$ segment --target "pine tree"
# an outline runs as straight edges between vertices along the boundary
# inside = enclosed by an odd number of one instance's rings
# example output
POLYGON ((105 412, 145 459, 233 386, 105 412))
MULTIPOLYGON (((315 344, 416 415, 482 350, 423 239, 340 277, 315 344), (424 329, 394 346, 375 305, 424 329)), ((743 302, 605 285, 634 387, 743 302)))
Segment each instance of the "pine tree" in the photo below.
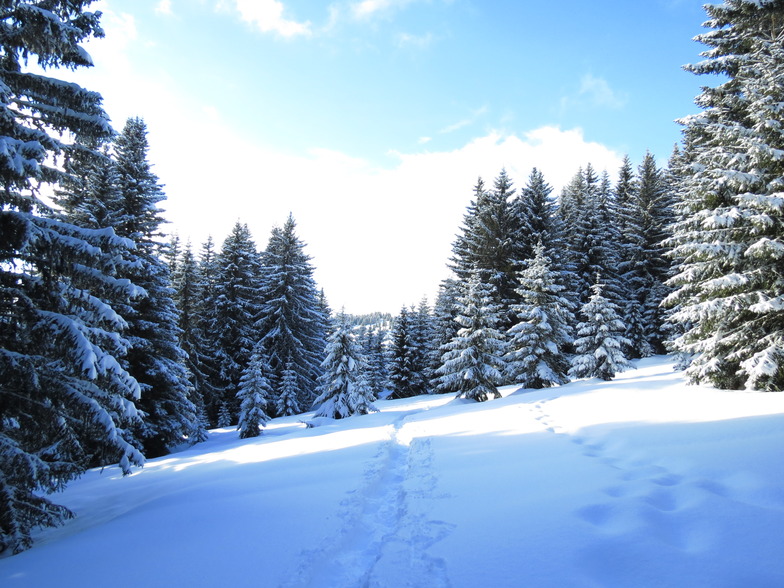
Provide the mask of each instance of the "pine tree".
POLYGON ((455 273, 459 281, 466 285, 473 275, 477 274, 482 282, 494 286, 491 290, 497 298, 496 302, 499 306, 500 328, 505 329, 512 325, 513 318, 508 308, 518 300, 515 292, 516 282, 516 273, 521 267, 515 248, 516 218, 513 213, 512 201, 515 191, 505 169, 496 178, 493 190, 486 190, 480 177, 474 191, 475 198, 468 207, 463 227, 453 245, 453 254, 450 267, 455 273))
POLYGON ((292 362, 288 360, 282 373, 275 405, 276 414, 283 415, 291 415, 300 414, 302 411, 298 398, 299 393, 297 373, 293 366, 292 362))
POLYGON ((255 244, 247 225, 237 222, 224 241, 222 248, 215 260, 215 267, 209 267, 202 263, 202 278, 205 295, 201 332, 205 338, 203 353, 202 368, 207 380, 203 393, 207 412, 212 422, 220 423, 221 411, 227 412, 222 422, 236 423, 239 412, 237 394, 243 370, 248 363, 258 337, 253 325, 259 308, 260 264, 255 244))
POLYGON ((69 172, 61 170, 57 163, 108 139, 112 133, 98 94, 28 70, 28 60, 45 69, 91 66, 90 58, 79 44, 91 37, 100 37, 99 15, 83 11, 90 1, 48 1, 46 5, 26 0, 3 4, 4 33, 0 39, 0 241, 0 551, 18 552, 32 545, 31 530, 38 526, 56 526, 73 513, 51 501, 49 496, 92 465, 119 460, 123 473, 144 462, 141 454, 126 441, 128 428, 137 422, 138 383, 119 365, 128 343, 120 334, 126 323, 108 301, 126 300, 142 292, 116 275, 130 244, 109 229, 90 230, 63 222, 39 196, 39 184, 67 184, 69 172))
POLYGON ((378 411, 373 404, 374 399, 367 384, 364 373, 366 365, 344 316, 342 314, 334 331, 328 340, 326 348, 326 358, 321 366, 323 370, 320 379, 320 394, 314 403, 317 408, 314 416, 338 419, 360 414, 378 411))
POLYGON ((205 433, 200 428, 197 408, 191 399, 193 388, 189 385, 190 377, 186 367, 187 356, 179 344, 179 314, 173 300, 169 267, 161 258, 160 227, 164 222, 157 204, 166 198, 148 160, 147 126, 140 118, 130 118, 115 142, 119 197, 109 215, 118 234, 135 242, 132 260, 135 266, 127 276, 146 290, 147 295, 133 302, 129 308, 127 334, 131 347, 125 360, 128 370, 140 384, 143 393, 139 406, 146 413, 142 425, 136 429, 136 435, 143 444, 146 457, 162 456, 186 438, 193 440, 203 438, 205 433))
POLYGON ((518 289, 522 302, 514 307, 519 322, 509 330, 508 350, 505 356, 507 380, 529 388, 541 388, 568 383, 569 362, 565 354, 565 348, 572 340, 569 326, 573 321, 570 303, 561 294, 564 288, 558 281, 557 274, 551 270, 551 261, 545 254, 544 246, 540 242, 534 249, 534 257, 528 267, 520 273, 520 285, 518 289))
POLYGON ((389 376, 387 368, 384 347, 384 339, 387 331, 377 327, 365 329, 358 338, 362 353, 366 359, 368 369, 367 374, 367 382, 374 397, 380 398, 385 392, 389 376))
POLYGON ((619 372, 631 366, 623 353, 623 346, 629 344, 623 335, 626 328, 619 316, 617 306, 602 295, 602 286, 597 275, 597 282, 592 288, 593 293, 590 299, 581 309, 581 315, 586 319, 577 326, 577 338, 575 342, 576 355, 573 359, 569 375, 576 378, 598 377, 604 380, 611 380, 619 372))
POLYGON ((499 306, 495 304, 492 286, 483 283, 477 274, 469 282, 467 293, 459 301, 461 310, 456 320, 461 327, 456 337, 446 346, 442 367, 437 371, 441 377, 441 387, 448 389, 458 389, 458 396, 479 401, 487 401, 490 397, 497 398, 501 396, 497 388, 503 381, 505 347, 502 334, 497 330, 499 306))
POLYGON ((431 376, 430 389, 436 393, 444 393, 457 392, 456 388, 445 387, 442 382, 441 376, 437 373, 442 364, 442 357, 451 341, 456 337, 460 327, 457 321, 458 311, 458 300, 460 296, 460 285, 456 280, 446 279, 441 283, 434 307, 433 331, 434 329, 431 357, 431 376))
MULTIPOLYGON (((326 334, 322 297, 313 278, 314 269, 310 262, 310 258, 304 251, 305 245, 295 233, 296 225, 291 214, 282 228, 278 227, 273 228, 268 245, 262 256, 263 275, 262 302, 255 329, 266 350, 272 371, 274 382, 279 383, 287 364, 296 375, 297 400, 300 406, 311 406, 320 373, 326 334)), ((276 396, 280 394, 280 388, 274 383, 276 396)))
POLYGON ((426 376, 422 369, 424 354, 423 350, 418 346, 419 342, 415 333, 416 329, 414 313, 403 306, 399 315, 394 322, 391 334, 389 369, 389 381, 391 392, 388 398, 393 399, 411 397, 426 393, 427 389, 426 376))
POLYGON ((667 301, 678 308, 671 318, 686 331, 675 342, 676 349, 696 355, 687 373, 694 382, 709 382, 721 388, 747 388, 779 391, 784 389, 784 278, 782 274, 784 205, 781 196, 784 185, 784 132, 781 105, 784 93, 780 80, 784 72, 784 48, 781 43, 784 5, 777 1, 728 0, 720 5, 706 5, 711 30, 697 37, 707 48, 704 61, 688 67, 695 74, 721 74, 724 80, 715 87, 705 87, 696 102, 704 112, 684 119, 687 156, 692 164, 693 176, 687 180, 672 243, 680 272, 669 283, 678 289, 667 301))
POLYGON ((195 391, 195 400, 200 412, 202 421, 206 419, 208 425, 217 425, 217 408, 215 399, 223 398, 221 391, 215 387, 219 380, 219 371, 217 347, 218 334, 211 327, 217 319, 215 313, 218 288, 218 271, 217 258, 212 237, 208 238, 202 246, 193 276, 193 288, 190 287, 191 261, 185 257, 181 261, 178 275, 174 276, 175 300, 180 310, 182 334, 181 345, 188 355, 188 365, 195 391), (194 296, 191 304, 190 291, 194 296))
POLYGON ((260 429, 269 419, 267 411, 272 395, 272 388, 269 380, 270 368, 262 347, 258 344, 254 349, 249 362, 241 377, 237 396, 240 402, 238 430, 240 431, 240 438, 257 437, 260 433, 260 429))

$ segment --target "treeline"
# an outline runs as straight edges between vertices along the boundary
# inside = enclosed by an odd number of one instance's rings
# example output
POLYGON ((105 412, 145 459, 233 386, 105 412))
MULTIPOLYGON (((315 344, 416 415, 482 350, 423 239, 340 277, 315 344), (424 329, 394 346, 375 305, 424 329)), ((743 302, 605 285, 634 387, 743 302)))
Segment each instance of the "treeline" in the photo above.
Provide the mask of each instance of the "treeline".
MULTIPOLYGON (((324 296, 315 283, 310 258, 304 251, 305 245, 297 236, 295 220, 290 215, 283 226, 273 228, 265 249, 258 251, 247 225, 237 222, 218 251, 211 237, 202 246, 197 257, 187 243, 181 251, 178 238, 171 243, 168 254, 173 290, 172 297, 178 310, 179 343, 185 353, 190 380, 204 423, 212 427, 223 427, 237 424, 242 414, 241 405, 250 387, 250 371, 264 377, 269 390, 256 404, 269 417, 297 414, 311 408, 316 397, 331 314, 324 296)), ((242 429, 245 437, 254 433, 251 427, 242 429)))
POLYGON ((607 173, 597 174, 590 164, 580 170, 556 198, 542 174, 535 168, 519 192, 503 169, 489 189, 480 178, 453 247, 450 265, 454 277, 443 282, 432 310, 424 300, 418 307, 403 308, 381 346, 377 330, 359 330, 358 337, 375 369, 374 380, 380 383, 379 372, 387 377, 373 392, 397 398, 426 393, 456 392, 479 401, 497 396, 496 387, 509 384, 538 388, 565 383, 571 377, 598 376, 609 380, 632 359, 664 352, 668 334, 667 313, 660 304, 670 291, 667 282, 673 275, 673 263, 663 242, 671 236, 680 152, 676 149, 670 167, 660 168, 649 152, 635 169, 627 156, 614 184, 607 173))

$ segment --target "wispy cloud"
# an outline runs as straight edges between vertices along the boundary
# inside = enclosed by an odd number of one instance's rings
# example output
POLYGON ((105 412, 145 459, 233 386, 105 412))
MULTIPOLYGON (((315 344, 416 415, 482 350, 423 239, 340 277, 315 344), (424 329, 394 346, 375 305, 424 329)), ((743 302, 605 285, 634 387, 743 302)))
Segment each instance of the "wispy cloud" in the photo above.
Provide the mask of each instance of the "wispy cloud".
POLYGON ((357 18, 368 18, 392 8, 400 8, 412 2, 414 0, 363 0, 351 4, 351 13, 357 18))
POLYGON ((615 91, 604 78, 594 76, 591 74, 586 74, 581 79, 581 83, 579 91, 579 96, 589 98, 595 105, 608 107, 614 109, 622 108, 626 103, 626 97, 615 91))
POLYGON ((169 16, 173 15, 172 3, 171 0, 159 0, 155 7, 155 13, 169 16))
POLYGON ((473 111, 468 117, 444 127, 437 132, 440 134, 448 134, 469 126, 476 122, 476 120, 488 112, 487 106, 483 106, 473 111))
POLYGON ((425 49, 431 46, 435 39, 433 33, 428 33, 421 35, 416 35, 405 33, 398 34, 398 46, 402 48, 410 47, 416 49, 425 49))
POLYGON ((311 22, 307 21, 302 22, 284 17, 285 8, 283 3, 278 0, 221 0, 217 6, 221 7, 230 6, 237 12, 242 20, 249 23, 264 33, 275 33, 287 38, 302 36, 310 36, 312 32, 311 22))
POLYGON ((589 73, 581 76, 579 87, 575 93, 562 97, 560 101, 561 110, 565 111, 577 107, 607 108, 613 110, 617 110, 623 108, 629 99, 626 95, 612 88, 608 81, 604 78, 589 73))

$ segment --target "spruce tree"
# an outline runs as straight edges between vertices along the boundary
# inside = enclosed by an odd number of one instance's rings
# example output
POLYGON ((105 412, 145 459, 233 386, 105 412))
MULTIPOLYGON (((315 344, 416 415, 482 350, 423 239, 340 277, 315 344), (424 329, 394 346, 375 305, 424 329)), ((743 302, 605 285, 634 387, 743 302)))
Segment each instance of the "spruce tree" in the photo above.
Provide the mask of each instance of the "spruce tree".
POLYGON ((453 279, 446 279, 440 285, 433 312, 433 338, 431 356, 431 381, 429 385, 431 390, 436 393, 445 393, 454 392, 458 390, 443 385, 441 378, 437 371, 442 365, 442 357, 451 341, 456 337, 460 327, 456 320, 458 315, 458 299, 460 295, 460 283, 453 279))
POLYGON ((311 258, 304 252, 305 245, 296 234, 296 223, 290 214, 284 226, 273 228, 266 250, 262 254, 263 281, 262 288, 262 302, 255 326, 257 335, 263 343, 272 369, 275 394, 279 395, 281 391, 278 385, 281 381, 283 370, 288 366, 296 375, 297 400, 300 406, 309 407, 313 402, 323 359, 326 334, 324 330, 325 320, 322 298, 313 277, 314 269, 310 262, 311 258))
POLYGON ((619 371, 627 369, 630 365, 623 352, 623 346, 629 344, 624 335, 626 328, 619 316, 617 305, 602 295, 603 285, 599 283, 599 276, 592 289, 593 295, 580 311, 585 320, 577 325, 576 354, 573 359, 569 375, 576 378, 598 377, 604 380, 612 380, 619 371))
POLYGON ((455 338, 447 345, 442 364, 438 371, 441 378, 441 387, 447 389, 456 389, 459 396, 478 401, 501 397, 497 387, 502 384, 505 365, 503 358, 505 351, 503 336, 497 329, 499 321, 499 307, 494 301, 495 297, 491 286, 482 282, 479 276, 475 275, 469 282, 466 294, 459 299, 460 309, 457 321, 461 328, 455 338))
POLYGON ((366 365, 344 316, 340 315, 335 331, 329 337, 326 348, 326 357, 322 365, 322 373, 320 377, 320 394, 313 404, 316 408, 315 416, 339 419, 378 411, 373 404, 374 399, 365 378, 366 365))
POLYGON ((103 35, 97 14, 86 12, 89 0, 37 2, 21 1, 3 4, 4 33, 0 39, 0 237, 0 551, 18 552, 32 545, 31 530, 36 527, 57 525, 73 513, 53 502, 51 495, 92 465, 118 461, 123 472, 143 463, 143 456, 127 442, 128 428, 138 422, 139 385, 119 364, 129 344, 121 335, 126 324, 111 303, 142 293, 137 287, 117 277, 130 244, 109 229, 87 229, 63 222, 39 196, 40 184, 67 184, 69 174, 57 163, 110 138, 112 132, 98 94, 30 70, 29 60, 46 70, 91 66, 91 60, 79 43, 103 35))
POLYGON ((146 413, 142 425, 136 429, 136 435, 144 447, 145 455, 152 457, 163 455, 187 438, 193 441, 204 437, 196 407, 191 398, 193 391, 186 365, 187 355, 180 346, 179 314, 173 299, 169 266, 162 258, 161 227, 164 221, 157 204, 166 198, 148 159, 149 148, 146 125, 141 118, 130 118, 115 142, 119 197, 109 215, 118 234, 133 241, 135 245, 132 256, 134 267, 127 276, 144 289, 147 295, 132 302, 127 319, 129 324, 127 334, 131 347, 125 360, 128 370, 141 385, 142 395, 139 406, 146 413))
POLYGON ((404 306, 394 322, 391 334, 389 368, 390 399, 411 397, 426 393, 427 389, 426 375, 423 370, 424 350, 419 346, 421 342, 416 334, 415 314, 404 306))
POLYGON ((215 260, 215 268, 204 268, 215 272, 214 283, 210 283, 213 278, 206 275, 201 276, 208 291, 204 303, 202 333, 206 338, 204 352, 209 352, 202 362, 207 383, 203 392, 207 413, 212 422, 224 422, 226 426, 236 423, 239 413, 237 394, 243 370, 247 365, 258 337, 253 325, 259 308, 260 270, 259 256, 247 225, 238 221, 224 241, 222 248, 215 260))
POLYGON ((275 401, 275 413, 281 415, 291 415, 300 414, 302 411, 298 398, 299 394, 298 380, 297 373, 293 366, 292 362, 288 360, 285 365, 278 388, 278 392, 275 401))
POLYGON ((534 257, 527 268, 520 273, 518 293, 521 297, 521 303, 513 307, 519 322, 509 330, 508 350, 505 356, 507 380, 528 388, 543 388, 568 383, 569 362, 564 350, 572 341, 570 325, 573 321, 571 305, 561 294, 564 288, 558 281, 558 275, 551 270, 551 261, 545 254, 544 246, 540 242, 534 249, 534 257))
POLYGON ((450 266, 462 284, 466 285, 475 273, 483 283, 494 286, 491 290, 497 298, 496 303, 499 307, 500 328, 505 329, 512 325, 513 318, 508 308, 518 299, 515 291, 516 273, 521 267, 515 247, 516 221, 512 205, 515 189, 505 170, 502 170, 496 179, 492 190, 486 190, 481 177, 474 189, 475 198, 468 207, 463 226, 453 245, 453 255, 450 266))
POLYGON ((707 59, 687 68, 695 74, 721 74, 722 80, 716 87, 705 87, 696 102, 704 111, 684 119, 686 147, 693 171, 683 190, 672 243, 679 272, 669 283, 677 289, 667 303, 678 308, 671 317, 685 332, 674 342, 677 350, 696 355, 687 373, 694 382, 708 382, 722 388, 747 388, 777 391, 784 390, 784 277, 781 264, 784 259, 782 189, 784 185, 784 136, 781 104, 784 100, 784 89, 780 81, 784 71, 784 48, 780 42, 784 20, 784 4, 777 1, 728 0, 720 5, 706 5, 709 31, 697 38, 709 48, 702 55, 707 59))
POLYGON ((238 429, 240 433, 240 438, 247 438, 259 436, 261 427, 269 420, 267 411, 271 401, 272 393, 269 377, 271 371, 262 347, 258 344, 254 349, 249 362, 242 374, 237 394, 240 404, 238 429))

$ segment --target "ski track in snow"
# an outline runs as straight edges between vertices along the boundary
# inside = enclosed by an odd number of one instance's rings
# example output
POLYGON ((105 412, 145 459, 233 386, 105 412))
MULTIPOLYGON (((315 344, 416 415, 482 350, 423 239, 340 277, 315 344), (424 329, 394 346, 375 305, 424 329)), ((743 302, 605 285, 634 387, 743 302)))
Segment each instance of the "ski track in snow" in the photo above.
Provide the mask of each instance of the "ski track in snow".
POLYGON ((445 560, 428 555, 427 549, 450 534, 455 526, 444 521, 432 520, 428 515, 430 501, 439 498, 437 491, 438 482, 432 466, 433 454, 430 437, 406 439, 401 433, 407 418, 420 410, 402 413, 389 427, 389 439, 383 443, 364 471, 362 485, 342 501, 338 514, 343 523, 337 535, 323 538, 320 547, 302 552, 298 569, 281 588, 359 588, 409 587, 414 588, 450 588, 445 560))
POLYGON ((592 440, 565 430, 547 410, 545 406, 555 398, 536 402, 531 409, 535 419, 541 423, 545 430, 557 435, 566 435, 586 459, 595 459, 614 471, 617 482, 602 489, 608 500, 589 504, 577 509, 575 515, 594 528, 597 534, 598 545, 603 539, 611 547, 617 549, 624 544, 618 540, 625 535, 644 536, 687 554, 699 554, 710 550, 717 537, 710 513, 699 507, 707 501, 724 500, 784 512, 784 503, 780 498, 770 495, 753 480, 729 477, 721 481, 702 477, 680 475, 659 462, 639 457, 631 459, 613 451, 605 442, 592 440), (671 519, 683 516, 680 522, 671 519))

